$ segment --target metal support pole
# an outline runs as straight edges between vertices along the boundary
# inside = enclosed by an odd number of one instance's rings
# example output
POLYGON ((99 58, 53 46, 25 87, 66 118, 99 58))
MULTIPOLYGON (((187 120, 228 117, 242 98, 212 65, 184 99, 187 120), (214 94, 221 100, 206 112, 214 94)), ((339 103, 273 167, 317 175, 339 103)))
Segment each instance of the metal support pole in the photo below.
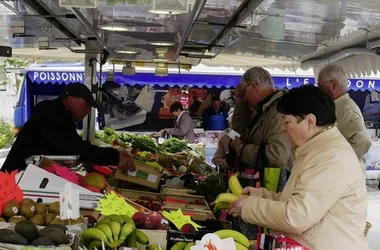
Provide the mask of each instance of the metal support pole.
MULTIPOLYGON (((92 57, 99 61, 100 55, 96 53, 85 53, 85 84, 91 91, 96 84, 97 76, 97 68, 98 66, 96 62, 93 63, 93 67, 91 67, 89 62, 92 57)), ((83 121, 83 139, 86 140, 93 141, 95 136, 96 109, 92 107, 90 115, 86 117, 83 121)), ((85 45, 85 50, 92 51, 99 51, 98 41, 88 41, 85 45)), ((95 92, 93 95, 95 99, 95 92)))

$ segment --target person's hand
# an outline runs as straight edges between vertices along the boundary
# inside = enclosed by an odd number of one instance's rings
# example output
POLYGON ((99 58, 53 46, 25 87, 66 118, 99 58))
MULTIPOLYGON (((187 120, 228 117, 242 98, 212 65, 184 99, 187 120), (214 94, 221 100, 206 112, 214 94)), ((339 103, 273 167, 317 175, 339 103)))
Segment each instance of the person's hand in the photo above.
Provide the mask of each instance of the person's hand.
POLYGON ((237 152, 237 149, 240 144, 243 144, 243 141, 236 137, 235 140, 232 141, 230 145, 231 145, 231 147, 235 150, 233 151, 237 152))
POLYGON ((242 190, 242 194, 245 195, 250 195, 251 193, 251 189, 256 189, 252 187, 246 187, 242 190))
POLYGON ((242 210, 242 208, 245 202, 248 198, 248 196, 245 196, 240 198, 231 204, 231 209, 230 207, 229 214, 230 214, 234 217, 236 217, 241 216, 242 210))
POLYGON ((247 187, 246 187, 242 190, 242 194, 245 195, 254 196, 262 198, 264 198, 264 195, 263 188, 247 187))
POLYGON ((162 129, 162 131, 161 129, 159 133, 162 135, 166 133, 168 133, 168 129, 162 129))
POLYGON ((127 175, 128 171, 132 171, 132 172, 136 170, 136 167, 133 160, 133 156, 127 152, 125 151, 119 151, 119 161, 118 168, 120 168, 122 173, 127 175))
POLYGON ((242 88, 240 83, 236 88, 235 92, 234 93, 233 98, 236 103, 240 103, 244 101, 244 97, 242 92, 241 90, 242 88))

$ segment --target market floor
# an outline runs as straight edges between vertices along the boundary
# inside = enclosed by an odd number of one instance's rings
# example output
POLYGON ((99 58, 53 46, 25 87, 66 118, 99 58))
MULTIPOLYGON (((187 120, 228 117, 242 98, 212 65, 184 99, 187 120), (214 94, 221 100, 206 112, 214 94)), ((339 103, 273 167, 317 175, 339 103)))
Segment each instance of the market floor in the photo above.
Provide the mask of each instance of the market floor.
POLYGON ((380 190, 373 186, 367 186, 368 194, 368 221, 372 224, 372 228, 369 231, 368 235, 368 239, 369 245, 371 250, 379 250, 380 248, 380 190))

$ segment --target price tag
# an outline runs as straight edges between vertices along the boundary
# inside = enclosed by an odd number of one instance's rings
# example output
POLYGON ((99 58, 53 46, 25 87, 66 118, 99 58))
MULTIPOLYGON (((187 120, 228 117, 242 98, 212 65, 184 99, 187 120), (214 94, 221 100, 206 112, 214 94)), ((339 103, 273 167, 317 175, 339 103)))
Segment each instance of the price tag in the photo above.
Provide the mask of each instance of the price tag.
POLYGON ((181 209, 180 209, 176 211, 166 212, 168 211, 162 211, 161 214, 171 222, 175 225, 178 230, 182 230, 180 229, 186 224, 190 224, 198 231, 199 228, 201 228, 203 227, 199 225, 192 221, 190 216, 188 215, 184 215, 181 209))
POLYGON ((21 202, 24 196, 22 191, 16 183, 15 178, 16 175, 18 171, 16 170, 8 174, 9 173, 0 172, 0 214, 2 214, 2 210, 3 206, 7 201, 14 200, 18 202, 21 202))
POLYGON ((115 192, 111 192, 111 193, 106 194, 105 198, 100 199, 99 202, 98 206, 96 210, 101 212, 101 214, 106 216, 109 215, 113 214, 120 215, 127 215, 131 217, 137 212, 137 209, 136 209, 127 203, 123 197, 119 197, 115 192))

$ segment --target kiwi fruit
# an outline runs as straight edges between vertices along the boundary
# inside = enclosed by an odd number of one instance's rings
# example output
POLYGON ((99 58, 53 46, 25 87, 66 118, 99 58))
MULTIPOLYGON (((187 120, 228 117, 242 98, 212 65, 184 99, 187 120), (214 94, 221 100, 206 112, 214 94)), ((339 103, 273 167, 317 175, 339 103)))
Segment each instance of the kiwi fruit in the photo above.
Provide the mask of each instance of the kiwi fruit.
POLYGON ((25 203, 21 205, 20 210, 20 214, 24 216, 28 219, 32 218, 35 214, 35 209, 36 211, 34 204, 30 203, 25 203))
POLYGON ((6 222, 6 220, 4 218, 0 217, 0 222, 6 222))
POLYGON ((46 214, 47 210, 47 206, 45 204, 39 203, 37 203, 33 206, 35 206, 35 214, 39 215, 43 215, 46 214))
POLYGON ((21 203, 21 205, 26 204, 36 205, 35 204, 35 203, 32 199, 28 198, 24 198, 21 203))
POLYGON ((21 215, 17 215, 13 216, 8 219, 8 223, 18 223, 18 222, 26 220, 27 219, 23 216, 21 215))
POLYGON ((42 215, 38 214, 34 215, 30 220, 32 222, 36 225, 41 226, 43 226, 45 222, 45 221, 42 215))
POLYGON ((49 209, 49 213, 56 214, 54 215, 59 215, 60 213, 60 204, 59 202, 55 202, 51 204, 50 203, 49 209))
POLYGON ((11 217, 18 214, 20 206, 18 202, 12 200, 7 202, 6 202, 3 207, 3 215, 9 218, 10 217, 11 217))
POLYGON ((47 213, 49 214, 45 214, 44 217, 45 221, 45 225, 49 225, 54 218, 55 220, 56 215, 55 214, 47 213))

